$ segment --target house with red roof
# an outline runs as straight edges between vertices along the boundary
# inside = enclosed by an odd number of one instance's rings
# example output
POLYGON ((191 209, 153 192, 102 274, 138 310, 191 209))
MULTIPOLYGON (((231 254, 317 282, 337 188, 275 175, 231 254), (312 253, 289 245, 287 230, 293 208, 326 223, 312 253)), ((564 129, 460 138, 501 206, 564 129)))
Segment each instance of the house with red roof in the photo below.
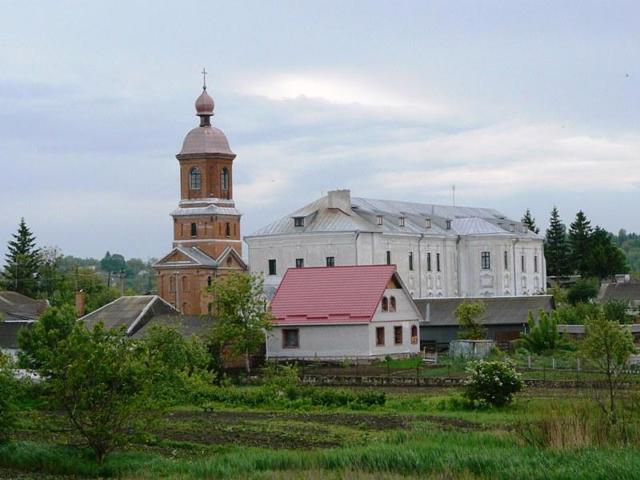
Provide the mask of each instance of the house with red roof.
POLYGON ((275 318, 273 330, 267 335, 266 350, 267 358, 280 359, 339 359, 359 357, 378 358, 407 356, 418 353, 420 348, 419 327, 421 316, 399 276, 394 265, 362 265, 352 266, 288 268, 271 302, 271 310, 275 318))

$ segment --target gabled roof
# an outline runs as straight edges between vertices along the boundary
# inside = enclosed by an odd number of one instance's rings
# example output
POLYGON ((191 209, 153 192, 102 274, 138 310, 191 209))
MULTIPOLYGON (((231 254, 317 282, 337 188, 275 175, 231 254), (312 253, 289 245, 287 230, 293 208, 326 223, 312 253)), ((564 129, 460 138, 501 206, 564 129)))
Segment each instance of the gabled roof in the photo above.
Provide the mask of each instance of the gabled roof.
POLYGON ((533 312, 536 316, 540 309, 549 312, 553 307, 553 297, 549 295, 536 295, 532 296, 486 297, 460 298, 437 298, 415 299, 414 301, 425 321, 424 326, 459 326, 455 313, 458 306, 464 302, 475 302, 482 301, 486 307, 486 311, 480 322, 486 325, 519 325, 527 323, 529 311, 533 312))
POLYGON ((154 326, 161 326, 174 328, 185 337, 198 336, 205 336, 211 331, 215 321, 212 317, 196 315, 163 314, 153 317, 133 334, 132 338, 137 339, 146 337, 154 326))
POLYGON ((128 335, 131 335, 141 328, 152 318, 159 315, 177 315, 180 313, 175 308, 160 297, 156 295, 141 295, 139 296, 122 296, 98 309, 80 318, 88 328, 93 328, 97 323, 101 322, 108 328, 117 328, 124 327, 128 335))
POLYGON ((10 291, 0 291, 0 318, 5 322, 15 322, 35 321, 37 318, 49 305, 48 300, 36 300, 16 292, 10 291))
POLYGON ((157 262, 154 265, 154 267, 177 268, 188 267, 196 267, 200 266, 209 267, 218 267, 218 262, 201 250, 196 247, 175 246, 170 252, 157 262))
POLYGON ((276 319, 276 324, 320 324, 343 323, 365 323, 371 321, 378 305, 391 278, 396 276, 396 265, 364 265, 357 266, 320 267, 302 268, 289 268, 285 274, 271 303, 271 310, 276 319))
POLYGON ((632 302, 636 302, 640 301, 640 282, 624 282, 622 283, 610 283, 604 286, 603 287, 599 300, 603 301, 615 299, 618 300, 623 300, 632 302))
POLYGON ((224 268, 226 265, 226 259, 230 256, 234 258, 237 263, 241 266, 244 271, 248 269, 247 265, 240 255, 237 252, 234 248, 230 247, 226 247, 221 253, 216 260, 219 266, 224 268))

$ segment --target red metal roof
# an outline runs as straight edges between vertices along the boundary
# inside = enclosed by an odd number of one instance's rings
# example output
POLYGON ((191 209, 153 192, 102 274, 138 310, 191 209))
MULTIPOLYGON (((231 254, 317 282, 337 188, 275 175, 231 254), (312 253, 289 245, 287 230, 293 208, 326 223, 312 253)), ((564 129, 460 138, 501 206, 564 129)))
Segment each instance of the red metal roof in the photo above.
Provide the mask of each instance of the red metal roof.
POLYGON ((285 274, 271 303, 271 310, 276 318, 275 324, 320 323, 362 323, 371 321, 377 307, 389 281, 396 271, 395 265, 365 265, 361 266, 314 267, 306 268, 289 268, 285 274))

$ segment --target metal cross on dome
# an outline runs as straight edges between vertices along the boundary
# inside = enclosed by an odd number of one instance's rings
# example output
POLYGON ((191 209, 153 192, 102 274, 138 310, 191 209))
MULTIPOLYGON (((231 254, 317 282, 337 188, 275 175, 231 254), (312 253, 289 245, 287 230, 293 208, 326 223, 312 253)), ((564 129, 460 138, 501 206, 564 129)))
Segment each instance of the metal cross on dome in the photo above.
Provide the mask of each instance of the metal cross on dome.
POLYGON ((206 84, 206 75, 209 73, 205 70, 207 69, 203 67, 202 73, 203 77, 203 89, 207 90, 206 89, 207 87, 206 84))

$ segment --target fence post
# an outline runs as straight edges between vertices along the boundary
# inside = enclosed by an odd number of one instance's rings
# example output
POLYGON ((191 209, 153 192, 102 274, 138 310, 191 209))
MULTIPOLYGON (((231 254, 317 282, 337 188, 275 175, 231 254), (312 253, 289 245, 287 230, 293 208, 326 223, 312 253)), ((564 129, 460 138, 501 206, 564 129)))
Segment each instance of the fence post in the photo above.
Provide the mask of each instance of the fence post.
POLYGON ((527 357, 528 369, 531 369, 531 355, 528 355, 527 357))

